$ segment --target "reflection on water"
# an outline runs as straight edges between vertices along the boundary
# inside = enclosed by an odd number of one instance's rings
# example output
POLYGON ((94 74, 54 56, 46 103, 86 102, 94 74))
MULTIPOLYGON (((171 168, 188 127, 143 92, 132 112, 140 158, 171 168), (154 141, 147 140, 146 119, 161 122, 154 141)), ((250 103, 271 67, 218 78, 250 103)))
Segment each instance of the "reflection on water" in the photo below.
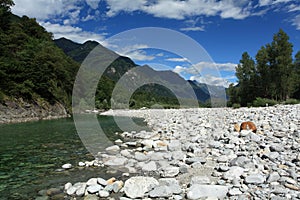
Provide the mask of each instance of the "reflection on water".
MULTIPOLYGON (((106 169, 98 168, 81 169, 77 167, 67 171, 60 172, 56 171, 65 163, 70 163, 76 167, 79 161, 93 160, 93 156, 85 149, 76 131, 73 120, 70 118, 68 119, 63 119, 23 123, 18 124, 0 125, 0 191, 0 199, 34 199, 38 191, 44 189, 61 185, 69 181, 73 183, 79 181, 85 181, 89 178, 97 176, 107 178, 110 176, 105 173, 106 169)), ((120 137, 114 133, 121 131, 115 123, 113 117, 99 116, 99 121, 103 130, 112 142, 120 137)), ((142 119, 136 120, 136 123, 143 124, 142 119)), ((129 129, 123 131, 130 131, 129 129)))

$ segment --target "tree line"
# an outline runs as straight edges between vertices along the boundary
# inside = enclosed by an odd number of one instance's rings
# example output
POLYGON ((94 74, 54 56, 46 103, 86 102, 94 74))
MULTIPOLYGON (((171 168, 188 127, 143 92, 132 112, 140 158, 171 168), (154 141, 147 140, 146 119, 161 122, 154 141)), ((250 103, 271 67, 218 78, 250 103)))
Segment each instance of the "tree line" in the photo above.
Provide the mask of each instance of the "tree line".
POLYGON ((235 105, 244 106, 250 106, 262 103, 283 102, 293 98, 294 99, 300 99, 300 51, 297 52, 293 59, 293 44, 289 42, 289 37, 281 28, 278 33, 274 34, 272 42, 265 45, 260 48, 255 56, 255 60, 246 52, 243 53, 240 61, 236 69, 236 76, 238 79, 238 84, 236 85, 231 84, 228 89, 229 103, 228 101, 229 106, 235 105))
POLYGON ((10 7, 14 5, 13 0, 2 0, 0 3, 0 103, 21 98, 29 102, 41 104, 45 101, 51 103, 59 102, 67 107, 71 106, 71 98, 73 84, 79 65, 69 57, 53 43, 53 36, 37 23, 35 19, 28 18, 27 16, 19 17, 11 13, 10 7))

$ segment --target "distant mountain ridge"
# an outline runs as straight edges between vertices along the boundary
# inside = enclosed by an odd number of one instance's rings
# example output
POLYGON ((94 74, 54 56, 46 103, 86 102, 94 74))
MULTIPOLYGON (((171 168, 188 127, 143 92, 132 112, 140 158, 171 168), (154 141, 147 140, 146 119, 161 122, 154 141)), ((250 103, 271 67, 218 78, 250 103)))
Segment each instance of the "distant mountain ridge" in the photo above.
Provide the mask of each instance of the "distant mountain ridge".
MULTIPOLYGON (((158 75, 161 80, 166 80, 173 84, 183 83, 190 84, 194 91, 197 99, 201 104, 209 103, 211 97, 215 98, 219 98, 218 94, 224 92, 225 88, 216 86, 211 86, 209 91, 206 84, 195 81, 185 80, 180 76, 176 73, 172 71, 156 71, 148 65, 144 66, 144 72, 149 74, 147 76, 158 75)), ((95 41, 87 41, 82 44, 77 43, 65 38, 55 39, 54 41, 56 45, 60 48, 69 56, 74 60, 81 64, 91 51, 96 47, 105 48, 95 41)), ((105 82, 110 80, 110 89, 105 92, 106 96, 110 97, 110 93, 116 83, 125 73, 129 71, 135 67, 142 67, 135 64, 131 59, 127 57, 119 56, 119 58, 107 68, 102 79, 101 84, 102 82, 101 88, 106 88, 105 82)), ((168 96, 170 97, 169 101, 175 102, 174 98, 177 98, 169 91, 159 91, 167 89, 157 85, 158 84, 150 86, 144 86, 136 92, 141 96, 135 98, 144 99, 143 95, 149 96, 156 96, 159 100, 159 96, 163 95, 164 97, 168 96), (151 95, 145 93, 154 93, 151 95)), ((184 90, 179 88, 177 91, 183 98, 186 93, 184 90)), ((106 100, 108 103, 109 99, 103 97, 98 99, 102 102, 106 100)), ((111 51, 108 48, 107 51, 111 51)), ((97 91, 101 93, 101 91, 97 91)))

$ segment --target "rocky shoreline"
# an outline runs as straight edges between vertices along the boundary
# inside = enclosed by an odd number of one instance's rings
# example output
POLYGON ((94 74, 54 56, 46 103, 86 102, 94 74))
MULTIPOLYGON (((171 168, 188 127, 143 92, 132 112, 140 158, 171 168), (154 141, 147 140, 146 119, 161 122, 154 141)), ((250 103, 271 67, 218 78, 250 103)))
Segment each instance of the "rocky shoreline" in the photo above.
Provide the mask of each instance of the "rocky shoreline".
MULTIPOLYGON (((138 117, 143 117, 153 131, 127 132, 120 133, 125 140, 117 140, 113 146, 106 148, 105 152, 99 152, 99 157, 93 161, 80 162, 78 166, 85 167, 95 166, 109 168, 113 171, 119 171, 124 174, 120 177, 105 180, 100 177, 96 177, 80 183, 68 183, 60 189, 60 195, 67 199, 119 199, 123 200, 134 199, 254 199, 300 199, 300 104, 296 105, 281 105, 263 108, 242 108, 238 109, 222 108, 187 109, 177 110, 157 110, 109 111, 101 114, 108 115, 138 117), (239 132, 234 131, 234 124, 244 121, 253 121, 257 127, 256 133, 246 130, 239 132)), ((48 198, 50 196, 41 196, 36 199, 48 198)), ((65 170, 73 166, 65 165, 65 170)))
POLYGON ((47 102, 34 103, 30 103, 26 102, 21 99, 17 99, 19 100, 9 101, 4 102, 6 103, 0 104, 0 124, 17 123, 33 121, 44 120, 48 120, 62 118, 70 117, 65 108, 63 105, 57 102, 52 105, 47 102))

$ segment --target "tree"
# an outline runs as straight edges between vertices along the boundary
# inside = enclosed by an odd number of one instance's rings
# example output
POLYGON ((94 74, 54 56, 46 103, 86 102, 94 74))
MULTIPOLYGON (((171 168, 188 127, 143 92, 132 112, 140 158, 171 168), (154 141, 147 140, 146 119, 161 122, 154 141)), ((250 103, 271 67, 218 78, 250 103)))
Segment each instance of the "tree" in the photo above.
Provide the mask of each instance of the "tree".
POLYGON ((10 22, 10 17, 11 11, 10 7, 14 5, 14 2, 11 0, 0 0, 0 29, 4 30, 8 29, 7 27, 10 22))
POLYGON ((256 97, 257 96, 256 91, 257 84, 256 83, 257 79, 257 75, 254 61, 247 52, 244 52, 240 61, 240 63, 236 68, 236 75, 238 79, 239 89, 239 95, 241 99, 241 102, 240 102, 242 106, 246 106, 248 102, 252 102, 256 97))
POLYGON ((295 98, 300 99, 300 51, 298 51, 295 56, 295 59, 293 64, 292 77, 292 87, 293 85, 292 93, 292 97, 295 98))
POLYGON ((292 82, 291 78, 292 68, 292 64, 293 58, 292 60, 293 45, 289 41, 289 37, 281 28, 278 33, 274 35, 272 43, 269 45, 267 45, 267 49, 269 60, 272 79, 272 87, 273 97, 277 100, 283 101, 287 99, 290 95, 292 91, 292 82))
POLYGON ((271 98, 270 90, 271 84, 271 78, 269 62, 269 58, 267 50, 268 49, 264 46, 263 45, 259 51, 258 51, 256 55, 256 59, 257 65, 256 65, 258 76, 258 96, 265 98, 271 98))

